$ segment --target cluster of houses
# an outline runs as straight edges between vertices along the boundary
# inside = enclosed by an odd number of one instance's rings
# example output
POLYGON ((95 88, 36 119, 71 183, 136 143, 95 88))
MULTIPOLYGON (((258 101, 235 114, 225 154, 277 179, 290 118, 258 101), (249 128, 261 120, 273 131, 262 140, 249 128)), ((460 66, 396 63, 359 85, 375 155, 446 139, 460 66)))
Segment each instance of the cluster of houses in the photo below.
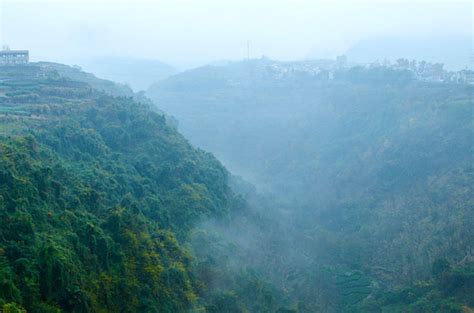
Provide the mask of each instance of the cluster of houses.
POLYGON ((414 60, 403 59, 399 59, 391 66, 397 69, 403 69, 408 70, 414 73, 415 78, 422 81, 439 82, 448 82, 457 83, 474 84, 474 70, 465 69, 458 71, 448 71, 443 68, 443 64, 439 63, 431 63, 423 61, 418 62, 414 60))
POLYGON ((443 64, 439 63, 431 63, 424 61, 418 61, 405 59, 401 58, 393 62, 386 60, 363 64, 351 62, 349 62, 346 56, 339 56, 334 60, 327 59, 317 60, 311 60, 295 62, 269 62, 269 67, 279 76, 285 76, 293 74, 303 73, 311 76, 315 76, 321 73, 326 73, 330 80, 333 78, 336 71, 343 69, 348 69, 354 67, 363 67, 370 69, 384 67, 399 70, 407 70, 413 73, 414 78, 420 81, 446 83, 474 84, 474 70, 465 69, 458 71, 449 71, 444 69, 443 64))

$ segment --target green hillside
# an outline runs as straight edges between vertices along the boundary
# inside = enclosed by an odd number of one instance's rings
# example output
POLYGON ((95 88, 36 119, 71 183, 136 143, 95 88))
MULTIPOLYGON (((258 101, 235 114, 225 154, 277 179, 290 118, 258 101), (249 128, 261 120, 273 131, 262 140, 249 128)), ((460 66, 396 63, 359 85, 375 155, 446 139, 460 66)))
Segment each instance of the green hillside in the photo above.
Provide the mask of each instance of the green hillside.
POLYGON ((200 308, 198 280, 191 274, 191 257, 183 244, 190 229, 204 218, 226 216, 231 208, 234 197, 227 185, 228 173, 212 155, 191 147, 183 137, 165 123, 165 118, 145 104, 134 102, 131 98, 109 96, 85 83, 61 77, 57 71, 38 65, 20 67, 1 67, 0 72, 1 107, 0 124, 0 277, 0 308, 5 312, 23 311, 19 307, 31 312, 185 312, 200 308))

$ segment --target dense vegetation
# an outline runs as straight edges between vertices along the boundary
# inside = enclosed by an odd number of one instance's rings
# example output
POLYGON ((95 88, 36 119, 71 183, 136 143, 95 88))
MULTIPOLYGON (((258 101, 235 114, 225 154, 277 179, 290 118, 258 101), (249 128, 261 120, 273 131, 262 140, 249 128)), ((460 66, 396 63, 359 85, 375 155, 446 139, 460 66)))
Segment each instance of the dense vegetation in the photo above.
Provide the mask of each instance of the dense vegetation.
POLYGON ((350 311, 399 312, 469 312, 474 305, 473 254, 474 194, 472 94, 473 85, 422 82, 414 80, 410 72, 385 67, 369 68, 342 68, 332 71, 297 71, 294 66, 263 59, 247 61, 223 66, 208 66, 179 74, 155 85, 147 93, 159 107, 179 120, 179 128, 191 142, 215 154, 228 168, 256 185, 265 198, 252 201, 262 208, 266 221, 234 223, 235 228, 222 230, 220 234, 251 233, 260 240, 242 243, 245 251, 254 257, 247 260, 277 286, 287 291, 296 309, 302 312, 346 312, 350 311))
POLYGON ((130 89, 60 64, 42 63, 0 69, 0 312, 201 312, 215 313, 414 312, 472 312, 474 305, 474 242, 472 86, 413 82, 410 72, 381 68, 356 68, 312 74, 281 70, 280 65, 265 59, 219 67, 205 67, 171 77, 148 91, 161 109, 178 117, 180 130, 194 143, 210 151, 244 179, 230 175, 213 155, 193 147, 176 131, 174 119, 161 113, 143 94, 134 94, 130 89))
MULTIPOLYGON (((244 204, 229 189, 227 172, 211 154, 192 148, 182 136, 166 123, 164 116, 154 111, 145 103, 136 102, 131 97, 114 97, 91 87, 95 84, 112 87, 105 91, 111 93, 117 88, 71 68, 66 70, 78 77, 86 77, 89 83, 65 78, 57 70, 59 65, 40 64, 27 66, 1 68, 0 182, 0 311, 9 312, 172 312, 202 311, 216 302, 207 293, 209 282, 193 273, 194 259, 185 245, 194 226, 210 218, 222 219, 244 204)), ((205 264, 199 268, 206 271, 205 264)))

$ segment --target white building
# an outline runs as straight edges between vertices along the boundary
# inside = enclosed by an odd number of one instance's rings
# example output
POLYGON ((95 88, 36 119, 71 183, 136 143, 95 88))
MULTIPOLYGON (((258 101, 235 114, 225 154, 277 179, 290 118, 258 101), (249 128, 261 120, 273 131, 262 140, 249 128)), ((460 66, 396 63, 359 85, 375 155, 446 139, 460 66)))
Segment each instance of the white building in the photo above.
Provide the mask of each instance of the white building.
POLYGON ((27 64, 29 61, 29 51, 27 50, 10 50, 7 47, 0 51, 0 65, 8 65, 27 64))

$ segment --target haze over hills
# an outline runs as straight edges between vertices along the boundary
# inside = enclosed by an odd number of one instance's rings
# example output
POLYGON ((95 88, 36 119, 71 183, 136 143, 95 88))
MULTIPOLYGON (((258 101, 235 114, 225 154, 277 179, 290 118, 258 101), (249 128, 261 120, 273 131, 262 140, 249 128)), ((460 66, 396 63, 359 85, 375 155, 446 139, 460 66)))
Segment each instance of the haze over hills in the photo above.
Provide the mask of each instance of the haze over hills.
POLYGON ((121 57, 97 57, 82 60, 78 60, 77 64, 87 72, 90 72, 101 78, 129 85, 136 92, 147 89, 151 84, 159 81, 177 73, 179 71, 172 66, 156 60, 153 60, 121 57))
POLYGON ((263 58, 225 64, 221 66, 207 66, 184 72, 154 85, 147 91, 147 95, 156 102, 158 106, 178 119, 181 131, 194 143, 213 152, 232 170, 262 183, 262 177, 256 177, 266 168, 261 166, 269 162, 268 155, 263 155, 261 149, 266 146, 277 149, 295 138, 297 130, 314 122, 307 113, 311 111, 318 120, 326 118, 312 111, 320 108, 319 101, 334 101, 330 99, 320 99, 321 95, 316 88, 336 88, 338 82, 347 83, 346 75, 352 74, 379 89, 378 78, 393 83, 407 84, 418 80, 434 82, 444 78, 450 86, 450 81, 458 79, 458 74, 440 70, 435 66, 419 62, 408 61, 393 65, 393 69, 374 63, 374 68, 348 67, 345 61, 323 60, 317 61, 281 62, 263 58), (248 149, 240 149, 243 143, 250 145, 248 149), (261 164, 254 162, 255 158, 266 161, 261 164), (257 166, 250 169, 250 163, 257 166), (266 142, 263 146, 259 142, 266 142))
POLYGON ((444 37, 419 37, 411 38, 389 37, 370 38, 359 42, 345 52, 350 61, 360 63, 370 63, 377 60, 382 61, 386 59, 393 62, 400 58, 423 60, 434 63, 439 62, 444 64, 446 69, 453 70, 459 70, 472 67, 473 63, 473 40, 472 36, 467 36, 453 35, 444 37))
MULTIPOLYGON (((431 287, 423 291, 419 284, 433 284, 433 269, 442 263, 454 267, 473 263, 474 234, 470 225, 474 223, 472 159, 473 151, 472 95, 474 88, 465 82, 450 81, 456 74, 445 73, 447 81, 440 82, 436 73, 432 79, 421 74, 428 67, 425 63, 411 71, 409 61, 406 66, 338 67, 335 61, 329 71, 309 62, 284 63, 263 59, 238 62, 223 66, 208 66, 180 73, 151 87, 146 93, 161 109, 177 118, 180 131, 196 145, 212 152, 233 172, 254 183, 258 190, 273 200, 265 212, 277 220, 289 243, 274 246, 274 256, 299 255, 299 260, 282 260, 273 268, 290 269, 294 276, 282 283, 308 312, 345 312, 349 310, 368 312, 383 307, 389 312, 417 311, 422 312, 441 312, 449 306, 431 287), (348 277, 337 277, 345 270, 348 277), (387 299, 381 294, 393 292, 387 299)), ((474 282, 469 278, 461 283, 465 305, 472 306, 469 295, 473 292, 474 282)), ((269 232, 256 251, 261 251, 279 235, 269 232)), ((440 293, 455 297, 455 288, 440 293)), ((240 226, 242 231, 237 233, 247 233, 246 226, 240 226)))

